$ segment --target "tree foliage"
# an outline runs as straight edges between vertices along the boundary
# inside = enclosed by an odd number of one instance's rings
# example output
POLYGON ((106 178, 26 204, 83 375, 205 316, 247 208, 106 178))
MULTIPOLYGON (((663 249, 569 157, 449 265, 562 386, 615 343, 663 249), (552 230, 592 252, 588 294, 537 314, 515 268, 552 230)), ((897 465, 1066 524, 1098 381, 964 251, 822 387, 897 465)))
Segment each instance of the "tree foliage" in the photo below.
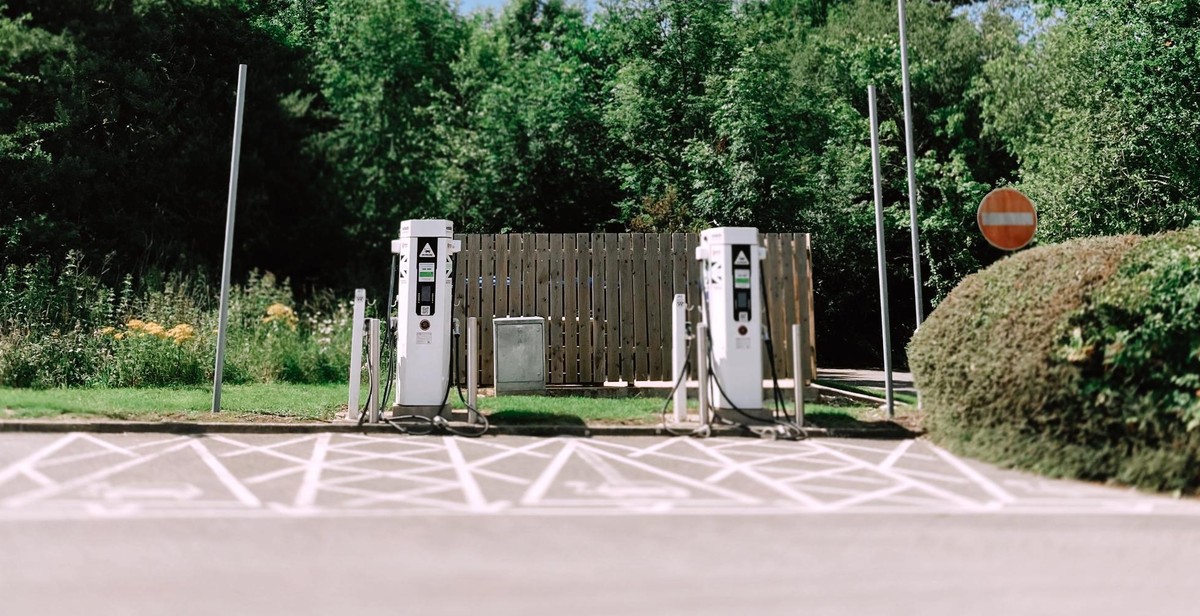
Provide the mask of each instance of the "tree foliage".
POLYGON ((1089 2, 1064 2, 1056 12, 1043 16, 1054 21, 1028 44, 1011 48, 986 66, 983 78, 989 131, 1003 140, 1021 163, 1021 185, 1040 207, 1044 240, 1055 241, 1081 236, 1132 232, 1149 233, 1183 227, 1200 218, 1200 145, 1191 137, 1200 125, 1200 95, 1194 86, 1200 78, 1200 5, 1189 0, 1132 1, 1104 0, 1089 2))
MULTIPOLYGON (((813 233, 822 358, 835 363, 878 362, 875 338, 861 335, 861 322, 875 320, 872 190, 865 91, 870 83, 879 87, 890 279, 897 341, 911 332, 911 262, 895 0, 603 0, 511 0, 501 9, 463 14, 448 0, 9 0, 0 6, 0 263, 12 266, 79 250, 111 280, 173 269, 212 270, 220 259, 236 64, 251 65, 234 263, 241 272, 259 266, 296 279, 300 293, 314 285, 379 287, 387 240, 405 217, 446 217, 466 231, 677 231, 719 224, 813 233)), ((1041 242, 1112 232, 1150 232, 1186 226, 1200 217, 1200 146, 1187 137, 1200 125, 1199 9, 1189 0, 909 1, 908 15, 921 250, 926 299, 934 305, 964 277, 1001 256, 980 239, 973 216, 980 198, 995 186, 1014 182, 1040 206, 1041 242)))

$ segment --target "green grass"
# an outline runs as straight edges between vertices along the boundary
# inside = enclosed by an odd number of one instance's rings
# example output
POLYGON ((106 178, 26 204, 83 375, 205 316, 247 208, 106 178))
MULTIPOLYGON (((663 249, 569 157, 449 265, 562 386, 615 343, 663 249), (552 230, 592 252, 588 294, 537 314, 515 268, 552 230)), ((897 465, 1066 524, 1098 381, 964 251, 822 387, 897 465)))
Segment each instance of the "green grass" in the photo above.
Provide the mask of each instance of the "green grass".
MULTIPOLYGON (((814 381, 818 384, 860 394, 882 398, 886 398, 886 390, 882 388, 868 387, 858 386, 839 381, 824 379, 814 381)), ((917 395, 893 390, 893 396, 895 401, 913 406, 917 405, 917 395)))
MULTIPOLYGON (((223 413, 211 414, 211 389, 206 387, 97 389, 86 388, 41 390, 0 388, 0 418, 19 419, 104 419, 158 421, 330 421, 344 407, 347 393, 345 385, 250 384, 224 386, 222 398, 223 413)), ((525 396, 480 397, 480 408, 498 425, 581 425, 585 424, 652 425, 660 423, 664 399, 654 397, 620 398, 525 396)), ((878 420, 876 409, 867 406, 811 404, 806 404, 806 417, 816 425, 833 427, 878 420)), ((690 409, 696 410, 696 401, 690 400, 690 409)), ((451 401, 459 402, 455 394, 451 401)))
POLYGON ((61 417, 159 421, 164 420, 205 421, 298 420, 331 420, 339 408, 345 405, 347 394, 346 385, 248 384, 224 386, 222 390, 222 413, 211 414, 212 387, 89 389, 18 389, 0 388, 0 409, 4 418, 21 419, 61 417))
MULTIPOLYGON (((652 397, 632 398, 560 397, 531 396, 480 397, 480 410, 485 411, 494 423, 513 425, 578 425, 589 423, 628 425, 653 425, 661 422, 664 399, 652 397)), ((874 407, 858 405, 838 406, 810 403, 805 405, 806 419, 811 423, 821 426, 844 426, 879 419, 873 416, 874 407)), ((696 400, 689 400, 689 409, 694 413, 698 408, 696 400)), ((789 414, 794 413, 793 405, 789 403, 785 406, 789 414)), ((672 411, 669 406, 667 412, 669 417, 672 411)))

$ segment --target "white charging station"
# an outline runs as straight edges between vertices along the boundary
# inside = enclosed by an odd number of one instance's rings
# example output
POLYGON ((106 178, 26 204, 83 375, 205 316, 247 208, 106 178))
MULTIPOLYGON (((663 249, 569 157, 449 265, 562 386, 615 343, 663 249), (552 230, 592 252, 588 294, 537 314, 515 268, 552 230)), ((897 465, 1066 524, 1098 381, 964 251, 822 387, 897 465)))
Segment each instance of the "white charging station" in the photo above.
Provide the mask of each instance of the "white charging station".
POLYGON ((391 243, 392 252, 398 256, 396 344, 395 401, 392 415, 419 415, 429 417, 441 414, 449 384, 449 364, 452 352, 451 335, 453 288, 452 272, 453 266, 452 255, 461 249, 461 243, 453 238, 453 223, 447 220, 406 220, 401 225, 399 238, 391 243))
POLYGON ((771 411, 763 409, 763 354, 761 262, 766 255, 766 249, 760 245, 758 229, 749 227, 718 227, 702 231, 695 256, 701 262, 705 304, 702 316, 711 338, 711 377, 708 384, 708 397, 717 416, 738 423, 773 422, 771 411))

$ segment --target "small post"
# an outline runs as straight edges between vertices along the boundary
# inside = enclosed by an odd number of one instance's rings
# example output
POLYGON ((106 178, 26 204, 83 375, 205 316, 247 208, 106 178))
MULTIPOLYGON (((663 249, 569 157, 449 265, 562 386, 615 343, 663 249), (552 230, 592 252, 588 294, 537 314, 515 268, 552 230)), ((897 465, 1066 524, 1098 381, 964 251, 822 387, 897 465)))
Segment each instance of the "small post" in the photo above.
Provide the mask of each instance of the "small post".
POLYGON ((675 294, 672 305, 672 343, 672 374, 676 380, 673 401, 675 422, 680 423, 687 421, 687 374, 683 371, 687 362, 686 351, 686 294, 675 294))
POLYGON ((875 86, 871 84, 868 89, 874 194, 877 253, 877 263, 879 279, 883 350, 886 391, 886 402, 889 418, 894 418, 894 407, 891 356, 890 323, 886 269, 885 244, 882 187, 875 86))
POLYGON ((708 355, 708 328, 706 323, 701 322, 697 327, 696 337, 697 355, 698 394, 699 412, 699 420, 702 425, 707 425, 709 421, 709 403, 708 399, 709 393, 709 367, 706 360, 708 355))
POLYGON ((792 324, 791 330, 793 374, 796 422, 797 426, 803 428, 805 415, 804 400, 804 368, 802 360, 803 329, 800 324, 792 324))
POLYGON ((349 382, 348 419, 357 421, 361 412, 359 408, 359 397, 361 381, 361 371, 363 328, 363 321, 365 310, 365 289, 356 289, 354 297, 352 328, 351 356, 349 382))
POLYGON ((368 410, 370 423, 379 423, 381 402, 380 397, 380 378, 381 374, 380 353, 379 319, 367 319, 369 364, 371 365, 369 384, 370 389, 368 410))
POLYGON ((212 413, 220 412, 225 342, 228 320, 229 289, 236 208, 236 201, 244 109, 247 66, 240 63, 238 73, 238 82, 235 107, 235 118, 227 209, 227 216, 220 299, 219 324, 214 373, 214 387, 212 405, 212 413))
POLYGON ((477 317, 467 317, 467 398, 466 402, 472 409, 478 409, 477 403, 478 383, 478 332, 477 317))

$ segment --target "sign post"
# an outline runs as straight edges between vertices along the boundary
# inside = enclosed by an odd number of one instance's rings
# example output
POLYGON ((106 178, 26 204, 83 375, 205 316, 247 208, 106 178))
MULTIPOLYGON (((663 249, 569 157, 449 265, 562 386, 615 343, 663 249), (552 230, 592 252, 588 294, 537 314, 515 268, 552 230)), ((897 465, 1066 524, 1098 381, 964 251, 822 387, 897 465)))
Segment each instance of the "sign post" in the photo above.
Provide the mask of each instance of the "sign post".
POLYGON ((877 253, 877 262, 879 281, 881 317, 886 403, 889 419, 894 417, 894 399, 891 354, 890 321, 886 267, 884 218, 876 94, 876 88, 871 84, 868 88, 868 104, 869 110, 875 213, 877 253))
POLYGON ((212 413, 220 411, 223 375, 224 355, 228 316, 229 292, 235 216, 239 166, 246 86, 247 65, 239 64, 238 80, 235 109, 235 117, 227 211, 227 218, 223 262, 218 334, 214 371, 214 383, 212 405, 212 413))
POLYGON ((1013 251, 1024 247, 1033 239, 1037 225, 1037 214, 1034 205, 1027 197, 1017 190, 1009 187, 1003 187, 991 191, 981 202, 977 211, 977 223, 985 239, 993 246, 1002 250, 1013 251))

